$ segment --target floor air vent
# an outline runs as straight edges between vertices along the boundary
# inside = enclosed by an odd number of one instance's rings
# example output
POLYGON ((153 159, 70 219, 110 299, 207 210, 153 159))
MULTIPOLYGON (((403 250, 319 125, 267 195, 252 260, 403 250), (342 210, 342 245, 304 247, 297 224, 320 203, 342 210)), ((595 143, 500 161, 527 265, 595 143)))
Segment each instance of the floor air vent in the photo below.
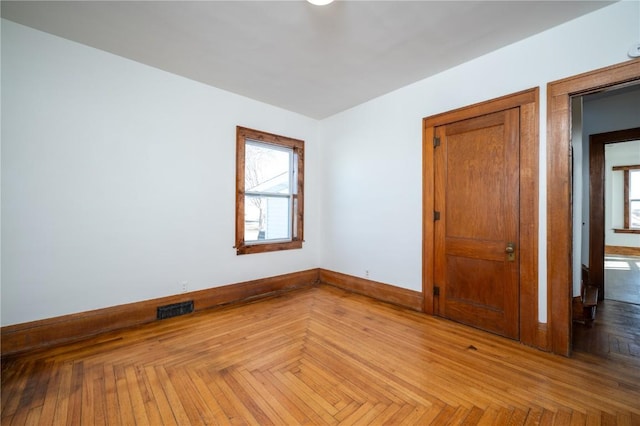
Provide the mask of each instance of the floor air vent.
POLYGON ((194 304, 193 301, 189 301, 157 307, 157 320, 165 319, 193 312, 194 308, 194 304))

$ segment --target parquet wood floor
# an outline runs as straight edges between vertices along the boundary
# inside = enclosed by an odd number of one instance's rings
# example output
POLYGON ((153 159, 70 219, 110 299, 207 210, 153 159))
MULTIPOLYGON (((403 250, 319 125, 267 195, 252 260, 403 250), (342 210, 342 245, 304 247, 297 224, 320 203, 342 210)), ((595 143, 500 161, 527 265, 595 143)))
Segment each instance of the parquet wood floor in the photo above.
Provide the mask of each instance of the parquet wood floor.
POLYGON ((620 359, 626 362, 637 362, 640 369, 640 305, 609 300, 603 300, 598 303, 596 318, 591 328, 579 323, 573 323, 573 351, 588 353, 598 356, 605 357, 615 361, 620 359))
POLYGON ((392 306, 326 286, 319 286, 168 320, 2 361, 2 425, 44 424, 123 425, 223 424, 296 425, 300 424, 507 425, 557 424, 561 425, 640 424, 640 370, 637 365, 580 354, 571 359, 544 353, 509 340, 445 320, 392 306))

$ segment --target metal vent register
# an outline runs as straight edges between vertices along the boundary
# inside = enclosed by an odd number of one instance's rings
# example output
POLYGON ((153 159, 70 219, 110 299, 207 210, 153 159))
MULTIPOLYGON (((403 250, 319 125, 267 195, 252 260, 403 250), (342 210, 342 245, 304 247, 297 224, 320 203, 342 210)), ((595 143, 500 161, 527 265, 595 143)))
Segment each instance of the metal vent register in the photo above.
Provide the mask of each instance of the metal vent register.
POLYGON ((190 313, 194 311, 194 305, 193 301, 188 301, 157 307, 157 320, 165 319, 173 317, 190 313))

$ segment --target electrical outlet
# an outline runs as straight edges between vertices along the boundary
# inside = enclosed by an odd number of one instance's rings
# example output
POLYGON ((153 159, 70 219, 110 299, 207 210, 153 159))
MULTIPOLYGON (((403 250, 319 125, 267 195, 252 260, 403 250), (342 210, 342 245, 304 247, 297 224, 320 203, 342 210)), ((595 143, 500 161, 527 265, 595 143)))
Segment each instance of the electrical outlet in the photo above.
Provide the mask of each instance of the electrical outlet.
POLYGON ((188 292, 188 281, 182 281, 180 284, 181 288, 181 292, 184 293, 188 292))
POLYGON ((369 270, 365 270, 365 277, 368 278, 369 278, 370 274, 370 271, 369 270))

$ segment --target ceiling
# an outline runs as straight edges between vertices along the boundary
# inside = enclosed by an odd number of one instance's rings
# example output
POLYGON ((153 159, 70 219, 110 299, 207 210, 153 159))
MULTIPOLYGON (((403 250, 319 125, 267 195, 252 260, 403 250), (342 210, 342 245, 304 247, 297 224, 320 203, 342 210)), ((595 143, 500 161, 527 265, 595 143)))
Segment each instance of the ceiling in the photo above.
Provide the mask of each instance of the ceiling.
POLYGON ((613 2, 591 1, 337 1, 325 7, 314 6, 302 0, 276 1, 2 1, 1 12, 3 18, 124 57, 222 89, 311 117, 321 119, 349 108, 605 6, 613 2))

